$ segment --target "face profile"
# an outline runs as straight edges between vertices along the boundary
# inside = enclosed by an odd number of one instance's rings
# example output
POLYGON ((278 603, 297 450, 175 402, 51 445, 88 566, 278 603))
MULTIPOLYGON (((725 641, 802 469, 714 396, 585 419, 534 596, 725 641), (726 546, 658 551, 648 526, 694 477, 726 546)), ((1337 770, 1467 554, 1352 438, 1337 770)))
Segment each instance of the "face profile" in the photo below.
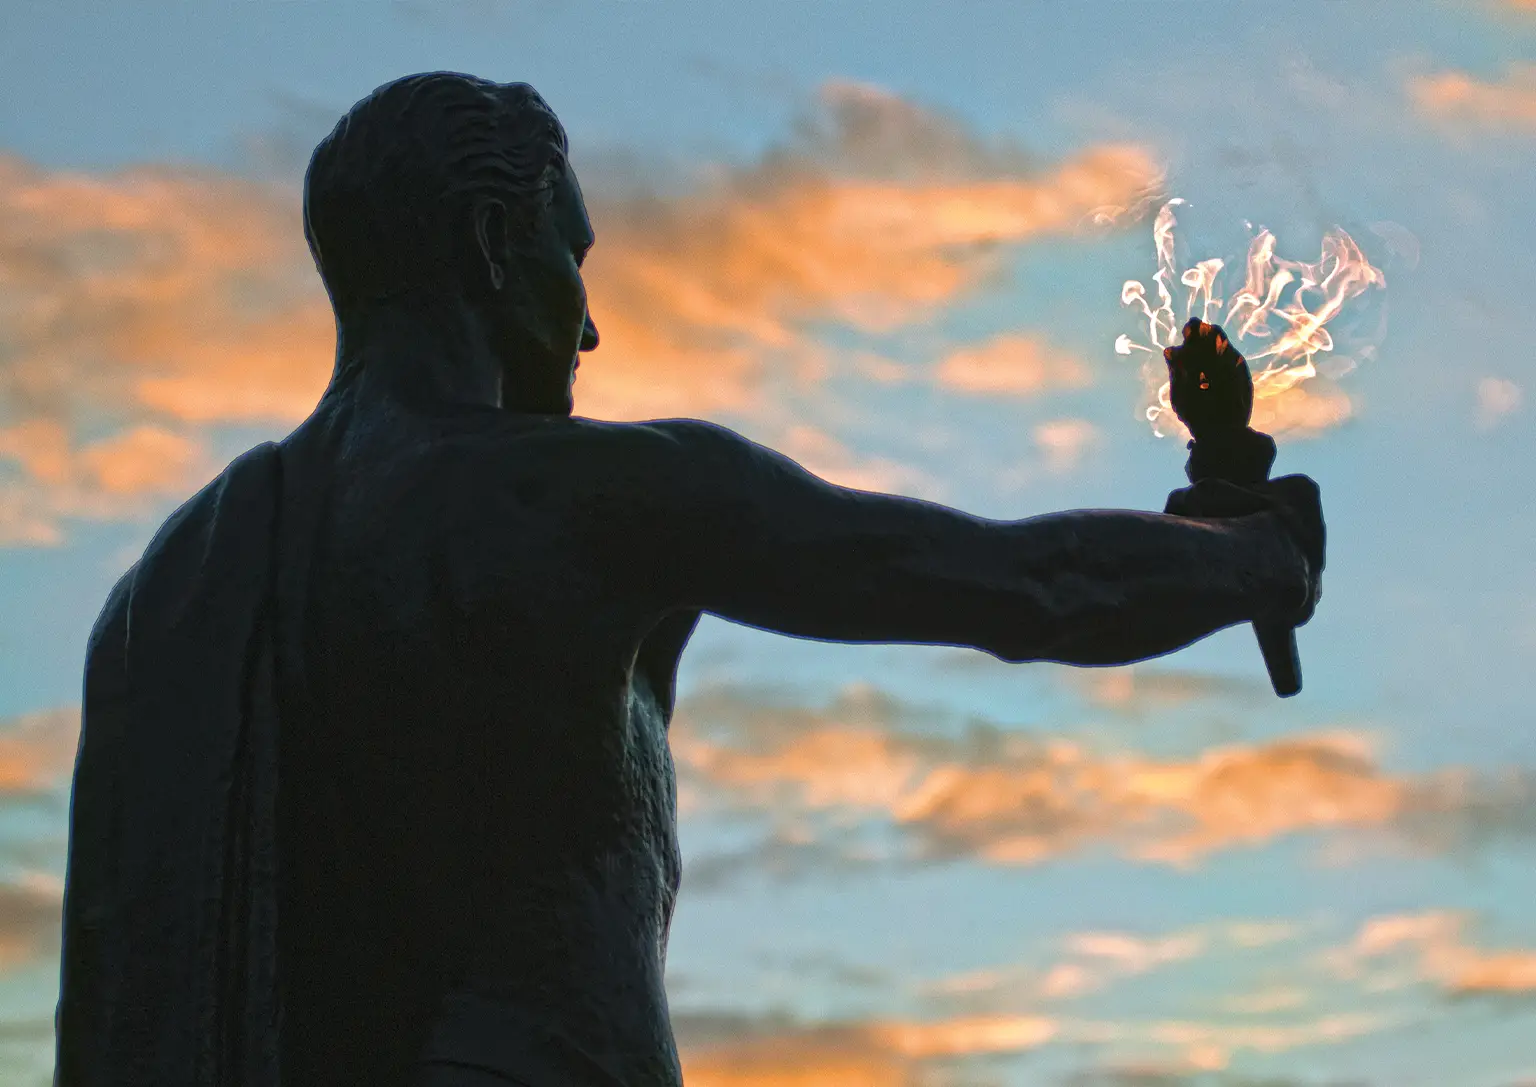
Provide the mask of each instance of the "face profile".
POLYGON ((595 240, 578 181, 569 163, 561 162, 550 183, 548 202, 522 240, 508 231, 505 207, 499 198, 487 197, 476 208, 474 228, 482 265, 477 278, 489 288, 486 299, 503 368, 501 405, 505 410, 541 414, 571 414, 572 388, 580 353, 596 349, 600 338, 590 315, 581 267, 595 240))

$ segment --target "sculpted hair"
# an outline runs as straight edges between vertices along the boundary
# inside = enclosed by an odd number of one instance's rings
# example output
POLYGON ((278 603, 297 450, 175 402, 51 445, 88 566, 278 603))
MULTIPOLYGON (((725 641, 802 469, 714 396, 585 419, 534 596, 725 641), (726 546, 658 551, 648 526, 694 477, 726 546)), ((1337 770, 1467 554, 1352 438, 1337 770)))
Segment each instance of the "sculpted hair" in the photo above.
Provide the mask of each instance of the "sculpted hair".
POLYGON ((528 230, 547 212, 552 185, 567 157, 566 134, 551 109, 532 87, 523 83, 502 84, 459 73, 435 72, 404 77, 385 85, 354 105, 314 150, 304 181, 304 228, 309 247, 340 320, 362 303, 408 294, 429 294, 453 289, 453 254, 469 224, 468 214, 476 195, 494 195, 505 202, 512 230, 528 230))

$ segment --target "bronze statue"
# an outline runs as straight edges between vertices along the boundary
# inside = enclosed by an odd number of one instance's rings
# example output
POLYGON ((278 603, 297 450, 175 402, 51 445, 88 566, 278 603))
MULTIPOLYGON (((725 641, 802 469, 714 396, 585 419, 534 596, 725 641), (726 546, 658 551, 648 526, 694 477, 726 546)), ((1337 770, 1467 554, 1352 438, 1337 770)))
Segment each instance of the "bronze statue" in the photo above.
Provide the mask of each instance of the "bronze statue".
POLYGON ((315 151, 305 184, 305 231, 338 317, 335 374, 313 414, 284 440, 252 449, 173 515, 110 596, 88 644, 84 724, 71 814, 57 1080, 62 1087, 400 1087, 470 1085, 675 1087, 681 1080, 662 979, 678 877, 673 771, 667 741, 678 659, 702 611, 804 639, 973 646, 1005 660, 1107 665, 1156 657, 1240 621, 1306 622, 1317 592, 1306 536, 1321 529, 1321 509, 1281 509, 1256 486, 1252 512, 1230 518, 1087 510, 1001 523, 913 499, 840 488, 722 427, 685 418, 627 425, 571 415, 578 354, 598 345, 579 269, 594 239, 558 120, 531 87, 434 72, 391 82, 354 106, 315 151))

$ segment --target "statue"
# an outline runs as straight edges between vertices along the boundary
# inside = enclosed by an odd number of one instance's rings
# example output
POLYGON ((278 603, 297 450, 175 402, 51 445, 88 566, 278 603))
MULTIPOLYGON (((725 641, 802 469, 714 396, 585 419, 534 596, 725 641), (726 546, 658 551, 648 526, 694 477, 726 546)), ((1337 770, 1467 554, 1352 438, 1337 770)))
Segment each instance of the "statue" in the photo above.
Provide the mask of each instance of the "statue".
POLYGON ((72 803, 56 1082, 63 1087, 454 1087, 501 1083, 540 1087, 675 1087, 682 1082, 662 978, 680 869, 668 732, 678 660, 702 612, 804 639, 973 646, 1005 660, 1110 665, 1162 655, 1236 622, 1305 623, 1317 597, 1309 534, 1321 535, 1321 508, 1283 509, 1255 484, 1240 515, 1202 517, 1197 485, 1177 515, 1088 510, 999 523, 915 499, 838 488, 725 428, 690 419, 618 424, 572 416, 578 355, 598 345, 580 270, 594 239, 560 123, 531 87, 434 72, 393 81, 354 106, 315 150, 305 181, 305 232, 338 317, 334 375, 312 415, 284 440, 251 449, 173 515, 110 596, 87 645, 84 722, 72 803))

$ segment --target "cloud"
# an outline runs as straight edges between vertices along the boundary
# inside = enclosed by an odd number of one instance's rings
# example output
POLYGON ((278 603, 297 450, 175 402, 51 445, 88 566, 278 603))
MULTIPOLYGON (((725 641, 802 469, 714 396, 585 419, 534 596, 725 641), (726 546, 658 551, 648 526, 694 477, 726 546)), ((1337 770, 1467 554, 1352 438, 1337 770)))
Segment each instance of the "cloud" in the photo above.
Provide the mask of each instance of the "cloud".
POLYGON ((62 541, 61 518, 108 520, 135 516, 153 508, 153 501, 178 496, 214 475, 201 438, 152 424, 139 424, 73 449, 70 434, 59 420, 37 418, 0 430, 0 465, 10 461, 11 478, 0 481, 0 544, 52 545, 62 541))
POLYGON ((1077 999, 1102 990, 1119 980, 1144 975, 1161 967, 1198 958, 1207 952, 1220 934, 1208 927, 1154 936, 1108 931, 1070 933, 1061 943, 1061 957, 1050 964, 987 968, 953 975, 923 984, 919 991, 931 1001, 973 1013, 1077 999))
POLYGON ((1058 941, 1049 962, 990 967, 956 974, 920 984, 917 991, 936 1007, 973 1013, 993 1012, 1079 999, 1090 994, 1099 993, 1118 982, 1220 953, 1247 953, 1296 939, 1301 930, 1295 923, 1271 921, 1217 921, 1158 935, 1116 931, 1093 931, 1070 933, 1058 941))
MULTIPOLYGON (((0 971, 35 962, 57 948, 60 927, 62 883, 52 870, 62 865, 62 838, 55 820, 50 819, 42 833, 27 830, 32 821, 11 825, 0 848, 0 971)), ((61 800, 72 772, 79 731, 79 707, 62 707, 15 716, 0 722, 0 805, 30 804, 42 799, 61 800)), ((50 807, 50 811, 62 813, 62 803, 50 807)))
POLYGON ((1096 669, 1058 668, 1061 682, 1078 693, 1091 705, 1129 716, 1141 716, 1153 711, 1173 709, 1203 701, 1220 700, 1244 706, 1267 701, 1270 696, 1268 687, 1254 680, 1179 669, 1149 669, 1132 666, 1096 669))
MULTIPOLYGON (((1465 913, 1439 910, 1408 914, 1384 915, 1368 919, 1360 928, 1352 942, 1329 957, 1337 972, 1347 977, 1360 977, 1366 968, 1406 955, 1414 966, 1413 980, 1430 981, 1452 996, 1528 996, 1536 994, 1536 949, 1483 950, 1465 941, 1471 919, 1465 913)), ((1374 979, 1377 986, 1392 986, 1391 976, 1374 979)))
POLYGON ((1499 832, 1529 833, 1533 823, 1533 782, 1524 774, 1484 777, 1455 769, 1424 775, 1393 775, 1380 767, 1366 738, 1348 733, 1318 733, 1210 748, 1190 759, 1161 759, 1133 752, 1105 752, 1071 739, 1043 739, 972 720, 960 735, 922 726, 920 713, 862 687, 818 710, 753 702, 751 694, 716 690, 681 704, 672 743, 691 817, 730 812, 771 816, 779 828, 771 838, 741 852, 710 858, 716 877, 754 869, 760 849, 769 849, 782 870, 809 870, 842 863, 923 863, 965 857, 1000 865, 1028 865, 1099 847, 1142 862, 1188 867, 1221 850, 1256 847, 1299 832, 1350 831, 1383 834, 1421 849, 1450 850, 1499 832))
POLYGON ((1048 1046, 1070 1046, 1080 1052, 1127 1049, 1156 1053, 1156 1057, 1077 1073, 1069 1082, 1080 1084, 1182 1083, 1187 1075, 1224 1069, 1238 1052, 1278 1053, 1306 1047, 1334 1044, 1382 1029, 1387 1019, 1357 1013, 1281 1024, 1225 1024, 1182 1020, 1102 1021, 1031 1015, 962 1016, 923 1021, 877 1018, 806 1024, 783 1015, 759 1017, 740 1015, 677 1012, 673 1017, 689 1087, 819 1087, 830 1082, 858 1087, 915 1087, 956 1081, 944 1074, 965 1058, 1024 1055, 1048 1046))
POLYGON ((1135 216, 1161 181, 1158 166, 1144 149, 1127 145, 1096 146, 1043 169, 1012 149, 988 145, 957 122, 877 88, 838 82, 828 84, 791 139, 752 164, 721 171, 689 191, 669 196, 592 197, 598 243, 588 263, 593 312, 607 344, 577 385, 583 411, 625 419, 677 412, 679 387, 689 390, 689 410, 749 410, 762 394, 771 367, 815 360, 813 325, 832 322, 861 332, 882 332, 926 319, 978 287, 999 267, 1000 248, 1041 238, 1093 233, 1096 212, 1112 222, 1135 216))
POLYGON ((934 374, 935 385, 948 391, 981 396, 1012 395, 1032 395, 1049 388, 1081 388, 1091 384, 1091 374, 1080 360, 1047 346, 1039 336, 1008 332, 977 344, 957 349, 941 361, 934 374))
POLYGON ((0 969, 11 969, 23 963, 34 961, 57 948, 61 922, 62 901, 60 888, 46 878, 39 877, 18 882, 0 883, 0 969))
POLYGON ((1155 1066, 1166 1072, 1214 1071, 1226 1068, 1237 1052, 1279 1053, 1306 1047, 1334 1044, 1378 1031, 1392 1024, 1386 1016, 1361 1013, 1328 1015, 1312 1020, 1267 1024, 1232 1024, 1173 1020, 1121 1023, 1115 1022, 1075 1024, 1069 1035, 1084 1041, 1173 1048, 1181 1054, 1177 1062, 1160 1059, 1155 1066))
POLYGON ((1353 405, 1348 396, 1336 387, 1317 380, 1306 386, 1294 386, 1281 395, 1256 399, 1254 405, 1251 422, 1253 428, 1274 436, 1295 439, 1313 437, 1348 420, 1353 414, 1353 405))
POLYGON ((1087 450, 1100 440, 1099 428, 1087 420, 1072 418, 1049 420, 1035 427, 1033 437, 1037 446, 1044 452, 1047 469, 1057 472, 1067 471, 1077 464, 1087 450))
POLYGON ((694 1015, 674 1014, 674 1026, 683 1051, 684 1074, 690 1087, 817 1087, 829 1083, 859 1087, 912 1087, 931 1082, 931 1062, 981 1055, 1026 1053, 1052 1040, 1058 1030, 1055 1021, 1045 1017, 1020 1015, 961 1017, 932 1021, 875 1018, 828 1024, 801 1024, 785 1017, 764 1019, 694 1015))
POLYGON ((66 782, 72 773, 79 733, 80 719, 78 707, 62 707, 19 715, 0 723, 0 799, 10 796, 27 795, 54 788, 66 782))
POLYGON ((1182 961, 1199 955, 1206 949, 1208 937, 1198 930, 1156 938, 1150 938, 1122 932, 1086 932, 1073 935, 1067 941, 1067 948, 1079 957, 1104 961, 1123 974, 1141 974, 1164 964, 1182 961))
POLYGON ((1439 121, 1476 123, 1490 129, 1517 132, 1536 132, 1536 64, 1518 63, 1509 66, 1501 80, 1481 80, 1466 72, 1448 71, 1413 77, 1408 84, 1408 93, 1416 109, 1423 115, 1439 121))
POLYGON ((0 158, 0 302, 6 317, 6 340, 0 351, 0 394, 7 408, 24 419, 38 417, 88 426, 119 405, 186 423, 297 419, 312 408, 330 371, 331 315, 302 239, 297 197, 284 190, 210 171, 139 168, 104 175, 46 172, 10 156, 0 158))
POLYGON ((140 168, 104 175, 47 172, 8 155, 0 160, 0 470, 0 544, 54 544, 62 539, 65 518, 114 519, 141 515, 157 501, 185 492, 210 475, 200 428, 213 423, 297 420, 314 405, 329 373, 331 317, 300 233, 297 198, 273 187, 212 172, 140 168))
MULTIPOLYGON (((970 132, 959 122, 876 88, 833 82, 797 121, 790 137, 753 162, 715 166, 690 180, 644 193, 620 190, 624 178, 586 177, 599 242, 587 266, 592 306, 605 344, 582 368, 576 390, 580 412, 619 419, 731 412, 749 416, 770 412, 782 386, 814 386, 828 366, 819 334, 828 324, 869 333, 920 322, 987 283, 1004 249, 1039 239, 1091 234, 1138 213, 1160 181, 1157 163, 1139 146, 1097 145, 1048 165, 970 132)), ((12 156, 0 156, 0 417, 12 478, 0 477, 0 539, 8 543, 56 544, 69 517, 132 517, 149 500, 191 487, 206 430, 233 424, 290 425, 309 413, 329 377, 334 345, 333 317, 301 236, 299 194, 277 184, 205 170, 163 167, 94 175, 43 170, 12 156)), ((1017 340, 1012 360, 994 356, 989 381, 1024 382, 1028 365, 1017 340)), ((835 469, 874 481, 913 479, 878 465, 835 469)), ((1052 358, 1053 380, 1077 380, 1068 364, 1052 358)), ((956 363, 962 383, 982 373, 956 363)))
POLYGON ((944 489, 939 481, 920 470, 883 457, 859 457, 832 436, 812 426, 797 424, 791 426, 780 443, 780 450, 814 474, 833 483, 860 490, 907 494, 932 500, 940 499, 944 489))
POLYGON ((1508 379, 1489 376, 1480 379, 1477 385, 1477 398, 1478 404, 1476 420, 1479 430, 1490 430, 1499 425, 1505 418, 1519 410, 1523 401, 1523 391, 1520 385, 1508 379))

